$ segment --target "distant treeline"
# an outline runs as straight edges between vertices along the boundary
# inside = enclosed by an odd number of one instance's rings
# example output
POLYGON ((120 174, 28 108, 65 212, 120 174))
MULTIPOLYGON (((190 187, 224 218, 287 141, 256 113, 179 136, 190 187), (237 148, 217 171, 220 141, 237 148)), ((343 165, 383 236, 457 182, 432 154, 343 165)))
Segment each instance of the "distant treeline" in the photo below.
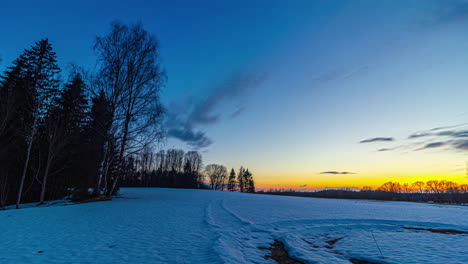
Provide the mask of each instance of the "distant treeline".
POLYGON ((273 189, 266 191, 259 191, 256 193, 265 194, 307 197, 326 198, 355 199, 384 200, 387 201, 408 201, 429 202, 455 204, 468 204, 468 184, 458 184, 450 181, 440 180, 433 180, 425 182, 419 181, 410 184, 401 184, 397 182, 387 182, 375 190, 369 186, 365 186, 359 191, 355 191, 335 189, 330 189, 318 191, 301 191, 289 189, 273 189))
MULTIPOLYGON (((81 200, 96 197, 111 196, 117 193, 120 186, 148 186, 190 188, 202 188, 205 172, 208 176, 212 188, 222 190, 234 184, 227 175, 226 168, 220 165, 208 165, 202 174, 201 156, 197 153, 174 150, 152 154, 150 147, 164 138, 163 122, 164 110, 159 99, 160 91, 166 81, 166 74, 160 64, 159 45, 155 37, 144 29, 140 24, 128 25, 114 22, 108 35, 97 37, 94 43, 94 49, 97 59, 95 71, 87 71, 74 66, 67 80, 62 81, 55 51, 48 39, 40 40, 14 60, 5 72, 0 75, 0 209, 15 203, 18 209, 21 203, 34 202, 41 204, 48 200, 68 198, 81 200)), ((246 173, 242 170, 241 177, 235 181, 240 190, 253 189, 253 181, 250 172, 246 173), (245 181, 250 182, 249 188, 241 184, 245 181)))
POLYGON ((217 164, 210 164, 204 167, 202 156, 198 151, 185 151, 177 149, 162 150, 156 153, 151 152, 149 148, 146 148, 138 154, 131 157, 127 160, 128 165, 122 182, 122 186, 127 187, 155 187, 205 189, 222 190, 246 192, 255 192, 254 180, 252 175, 248 169, 240 168, 237 175, 233 168, 228 176, 226 166, 217 164))

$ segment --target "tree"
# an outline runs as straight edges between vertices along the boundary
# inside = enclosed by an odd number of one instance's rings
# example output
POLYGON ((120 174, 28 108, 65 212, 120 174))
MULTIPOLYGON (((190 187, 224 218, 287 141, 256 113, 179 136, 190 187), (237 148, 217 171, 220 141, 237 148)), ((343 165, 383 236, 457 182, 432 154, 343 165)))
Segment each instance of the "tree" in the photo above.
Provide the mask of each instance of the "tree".
MULTIPOLYGON (((73 74, 70 81, 65 87, 61 95, 57 100, 56 106, 52 107, 46 117, 46 124, 45 128, 46 132, 47 148, 46 161, 39 202, 40 205, 44 202, 48 177, 51 168, 61 155, 70 158, 71 162, 62 161, 61 170, 71 163, 75 163, 75 159, 71 159, 78 152, 79 142, 86 119, 86 115, 87 101, 84 95, 85 86, 84 82, 79 74, 73 74), (68 150, 68 155, 63 155, 68 150)), ((68 174, 73 174, 73 172, 80 169, 78 166, 73 166, 73 171, 67 171, 68 174)))
POLYGON ((412 188, 419 191, 419 193, 423 193, 423 190, 425 183, 421 181, 417 181, 413 183, 412 184, 412 188))
POLYGON ((227 176, 227 170, 225 166, 217 164, 210 164, 206 166, 205 171, 206 174, 210 182, 211 188, 211 189, 216 190, 224 190, 226 184, 227 176))
POLYGON ((88 155, 90 157, 91 173, 95 174, 94 195, 98 197, 101 193, 102 182, 104 178, 107 179, 107 176, 113 155, 112 151, 112 141, 109 137, 113 118, 113 111, 111 102, 107 98, 103 90, 101 90, 98 94, 92 98, 92 106, 90 116, 91 119, 88 127, 89 147, 88 155))
MULTIPOLYGON (((104 90, 112 106, 113 120, 112 124, 115 128, 115 135, 118 139, 118 161, 122 168, 126 154, 131 154, 153 141, 162 138, 161 120, 163 109, 159 101, 159 92, 165 81, 165 74, 159 63, 159 50, 158 43, 155 37, 144 30, 141 24, 128 26, 114 21, 111 26, 111 31, 107 36, 97 38, 94 48, 97 54, 100 64, 99 80, 95 83, 104 90)), ((110 193, 112 196, 120 176, 113 181, 110 193)))
POLYGON ((249 171, 248 169, 247 169, 244 176, 246 184, 246 192, 253 193, 255 192, 255 187, 254 180, 252 175, 249 171))
POLYGON ((27 149, 16 202, 16 207, 18 210, 20 204, 25 180, 30 160, 32 146, 35 138, 40 121, 44 118, 55 98, 58 92, 58 81, 57 76, 60 71, 56 59, 56 55, 47 39, 45 39, 35 43, 31 49, 25 50, 15 64, 19 69, 22 78, 27 92, 31 99, 29 105, 32 116, 32 123, 27 130, 27 149))
POLYGON ((229 192, 230 190, 231 192, 235 191, 237 182, 236 179, 236 174, 234 170, 234 168, 232 168, 230 173, 229 176, 227 188, 229 192))
POLYGON ((237 174, 239 190, 240 192, 244 192, 245 188, 245 184, 244 177, 245 169, 241 166, 239 170, 239 173, 237 174))
POLYGON ((401 184, 397 182, 387 182, 378 188, 378 190, 390 192, 400 192, 402 189, 401 184))

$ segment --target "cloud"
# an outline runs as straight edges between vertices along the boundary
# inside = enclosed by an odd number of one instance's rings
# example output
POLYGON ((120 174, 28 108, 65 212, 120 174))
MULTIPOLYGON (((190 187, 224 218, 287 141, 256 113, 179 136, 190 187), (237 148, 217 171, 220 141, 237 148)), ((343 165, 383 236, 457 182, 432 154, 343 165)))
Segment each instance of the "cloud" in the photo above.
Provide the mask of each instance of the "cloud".
POLYGON ((217 108, 222 102, 229 101, 237 101, 244 98, 247 94, 262 83, 264 79, 264 76, 253 75, 243 75, 235 74, 213 89, 212 93, 207 96, 204 100, 202 100, 195 106, 188 119, 189 124, 193 125, 202 124, 211 124, 219 122, 221 115, 216 112, 217 108))
POLYGON ((344 171, 343 172, 335 171, 326 171, 324 172, 320 172, 320 174, 344 174, 342 175, 351 174, 356 174, 356 173, 344 171))
POLYGON ((197 149, 206 147, 210 146, 213 142, 211 139, 206 136, 204 132, 198 131, 194 131, 193 129, 189 128, 182 128, 184 129, 176 128, 172 128, 168 130, 168 134, 173 137, 185 142, 189 145, 197 149))
POLYGON ((438 148, 443 146, 446 145, 446 142, 432 142, 427 144, 421 148, 417 149, 418 150, 430 149, 434 148, 438 148))
POLYGON ((468 140, 458 140, 454 142, 453 141, 452 145, 455 149, 460 150, 467 151, 468 149, 468 140))
POLYGON ((302 188, 303 187, 307 187, 309 185, 306 184, 304 185, 299 185, 298 187, 302 188))
POLYGON ((394 148, 383 148, 376 151, 382 152, 395 150, 394 149, 394 148))
POLYGON ((428 133, 415 133, 410 135, 409 134, 408 139, 414 139, 424 137, 431 136, 434 134, 428 133))
POLYGON ((455 138, 463 138, 468 137, 468 130, 461 130, 457 131, 451 130, 447 130, 449 131, 443 131, 436 134, 439 136, 449 136, 455 138))
POLYGON ((241 107, 240 107, 229 115, 230 118, 232 119, 237 117, 242 114, 245 110, 245 107, 243 106, 241 107))
MULTIPOLYGON (((172 112, 167 113, 167 118, 165 123, 168 136, 178 139, 197 149, 201 148, 205 148, 211 145, 214 141, 204 132, 199 129, 202 126, 212 125, 218 123, 222 120, 222 114, 218 112, 220 104, 228 102, 234 102, 238 104, 242 104, 246 96, 253 90, 261 85, 265 77, 253 74, 246 75, 236 74, 227 79, 223 82, 212 89, 210 94, 198 101, 190 100, 177 110, 177 107, 171 107, 172 112)), ((232 119, 241 114, 245 107, 241 105, 237 110, 229 115, 232 119)))
POLYGON ((390 137, 375 137, 377 138, 373 138, 360 141, 359 143, 364 143, 381 142, 387 142, 394 141, 394 138, 390 137))

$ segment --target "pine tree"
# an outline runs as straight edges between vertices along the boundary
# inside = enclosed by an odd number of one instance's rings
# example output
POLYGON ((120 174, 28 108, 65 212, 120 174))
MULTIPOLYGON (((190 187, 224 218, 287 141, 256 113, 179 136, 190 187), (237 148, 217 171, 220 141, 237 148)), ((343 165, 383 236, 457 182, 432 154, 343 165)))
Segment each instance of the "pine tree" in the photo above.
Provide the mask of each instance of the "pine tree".
POLYGON ((243 167, 241 166, 239 170, 239 172, 237 176, 238 180, 239 191, 242 192, 244 192, 245 191, 244 186, 245 188, 244 175, 245 171, 243 167))
POLYGON ((52 47, 48 40, 44 39, 35 43, 31 49, 25 50, 18 60, 14 64, 19 67, 20 74, 28 96, 31 100, 27 101, 28 105, 32 114, 32 124, 26 129, 27 137, 27 149, 16 202, 16 208, 18 208, 21 201, 24 183, 28 169, 32 148, 39 126, 53 103, 58 93, 58 88, 59 82, 57 78, 60 70, 57 64, 55 51, 53 52, 52 47))
POLYGON ((85 97, 85 86, 84 82, 79 74, 73 74, 71 79, 65 86, 55 106, 53 106, 46 118, 46 127, 47 149, 46 161, 40 196, 39 204, 43 204, 45 197, 47 180, 52 167, 58 163, 62 164, 58 170, 65 171, 63 178, 67 178, 66 183, 56 184, 56 188, 60 187, 64 189, 68 187, 76 187, 86 183, 81 179, 75 179, 81 175, 88 175, 81 173, 80 169, 79 159, 72 158, 84 154, 82 150, 83 130, 85 124, 86 118, 87 101, 85 97), (62 162, 57 162, 60 158, 62 162))
POLYGON ((252 174, 250 173, 248 169, 247 169, 244 175, 245 181, 246 187, 245 185, 246 192, 253 193, 255 192, 255 188, 254 181, 252 174))
POLYGON ((236 180, 236 174, 233 168, 232 168, 229 176, 227 189, 232 192, 235 191, 236 183, 237 183, 236 180))
POLYGON ((16 60, 11 68, 10 66, 0 80, 0 167, 0 208, 4 207, 8 200, 13 199, 11 188, 17 189, 19 184, 17 175, 21 173, 21 161, 24 157, 26 152, 27 140, 25 133, 25 128, 30 127, 32 117, 30 109, 27 107, 31 99, 25 85, 25 80, 22 73, 24 70, 24 61, 16 60))

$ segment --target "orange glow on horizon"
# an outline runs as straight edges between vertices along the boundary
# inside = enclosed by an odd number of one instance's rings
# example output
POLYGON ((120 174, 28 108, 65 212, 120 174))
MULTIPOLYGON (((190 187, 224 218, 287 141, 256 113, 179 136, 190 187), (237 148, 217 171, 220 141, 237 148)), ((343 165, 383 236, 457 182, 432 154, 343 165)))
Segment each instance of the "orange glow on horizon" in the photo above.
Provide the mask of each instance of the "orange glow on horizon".
POLYGON ((369 186, 375 189, 379 187, 383 184, 390 181, 394 182, 398 182, 402 184, 408 183, 409 184, 419 181, 427 182, 433 180, 442 180, 451 181, 460 184, 468 184, 468 177, 459 175, 447 176, 437 176, 409 176, 387 177, 344 179, 342 177, 338 177, 331 179, 322 178, 305 181, 301 179, 287 179, 279 180, 271 179, 262 180, 261 178, 257 180, 256 189, 260 190, 277 189, 315 190, 322 189, 326 187, 354 187, 361 188, 364 186, 369 186))

